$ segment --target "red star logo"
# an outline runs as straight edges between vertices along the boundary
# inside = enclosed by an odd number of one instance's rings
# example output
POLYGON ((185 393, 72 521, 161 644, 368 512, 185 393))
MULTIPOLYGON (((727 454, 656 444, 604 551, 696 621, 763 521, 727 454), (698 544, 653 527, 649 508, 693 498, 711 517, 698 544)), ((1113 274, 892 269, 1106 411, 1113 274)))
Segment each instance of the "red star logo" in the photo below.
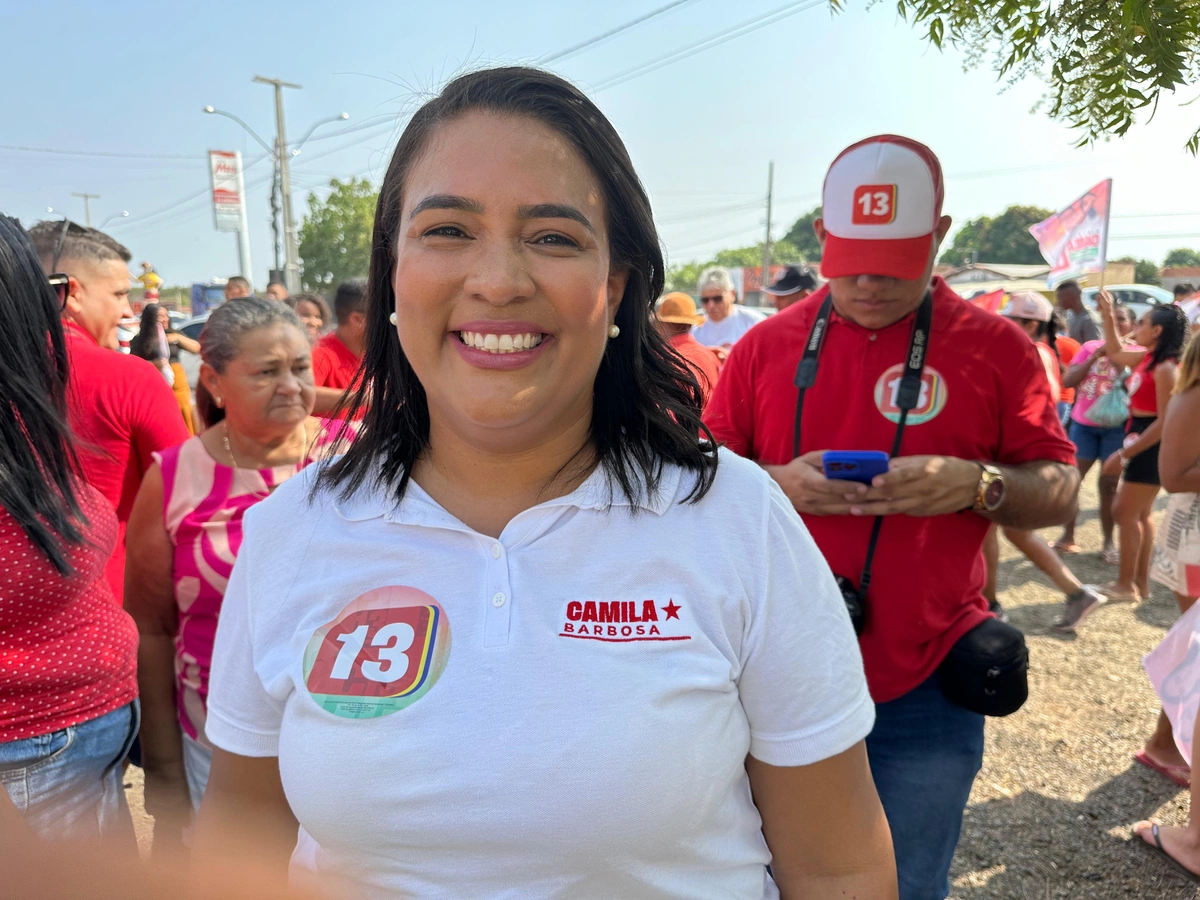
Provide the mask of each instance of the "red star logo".
POLYGON ((666 619, 679 619, 678 611, 681 607, 675 604, 671 599, 668 604, 662 608, 666 614, 666 619))

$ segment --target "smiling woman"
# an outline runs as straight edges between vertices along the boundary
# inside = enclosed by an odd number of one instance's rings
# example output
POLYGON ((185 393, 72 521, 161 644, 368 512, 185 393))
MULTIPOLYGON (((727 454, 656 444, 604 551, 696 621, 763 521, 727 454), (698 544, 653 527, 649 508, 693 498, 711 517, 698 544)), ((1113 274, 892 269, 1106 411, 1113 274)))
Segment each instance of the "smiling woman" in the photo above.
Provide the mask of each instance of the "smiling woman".
POLYGON ((275 861, 345 878, 360 897, 730 897, 897 896, 890 840, 862 745, 874 717, 853 632, 833 579, 788 501, 758 467, 718 451, 700 421, 701 391, 689 368, 652 328, 652 310, 663 283, 663 261, 647 198, 615 129, 582 93, 549 73, 515 67, 463 75, 415 114, 399 142, 381 189, 375 223, 359 438, 344 457, 287 484, 251 512, 215 642, 206 734, 216 749, 195 848, 202 861, 239 852, 246 829, 274 838, 275 861))

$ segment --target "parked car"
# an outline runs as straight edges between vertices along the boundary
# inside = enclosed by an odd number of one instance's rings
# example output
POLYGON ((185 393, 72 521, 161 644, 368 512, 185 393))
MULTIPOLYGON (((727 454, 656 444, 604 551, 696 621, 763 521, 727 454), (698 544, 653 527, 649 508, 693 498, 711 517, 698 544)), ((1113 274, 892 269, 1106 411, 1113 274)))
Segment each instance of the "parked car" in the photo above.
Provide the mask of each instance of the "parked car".
MULTIPOLYGON (((1174 303, 1173 293, 1159 286, 1140 284, 1123 284, 1104 287, 1114 298, 1118 304, 1128 306, 1137 320, 1152 306, 1174 303)), ((1096 296, 1101 288, 1095 287, 1083 288, 1084 303, 1089 309, 1097 310, 1096 296)))
MULTIPOLYGON (((191 317, 177 324, 173 323, 175 330, 194 340, 199 341, 201 333, 212 311, 207 311, 199 315, 191 317)), ((199 380, 199 371, 201 363, 201 359, 199 355, 180 349, 178 355, 179 362, 187 375, 189 383, 194 390, 199 380)))

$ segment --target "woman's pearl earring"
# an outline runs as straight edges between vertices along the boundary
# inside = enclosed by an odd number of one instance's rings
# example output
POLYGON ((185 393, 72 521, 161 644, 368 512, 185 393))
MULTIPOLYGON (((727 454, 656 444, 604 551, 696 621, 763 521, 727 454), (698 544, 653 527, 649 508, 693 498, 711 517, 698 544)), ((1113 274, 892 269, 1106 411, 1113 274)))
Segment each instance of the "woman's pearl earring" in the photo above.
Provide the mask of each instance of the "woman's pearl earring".
POLYGON ((389 316, 389 322, 395 327, 398 323, 397 317, 395 312, 392 312, 389 316))
POLYGON ((620 328, 615 324, 610 326, 608 331, 608 335, 610 339, 614 339, 618 337, 620 333, 620 328))

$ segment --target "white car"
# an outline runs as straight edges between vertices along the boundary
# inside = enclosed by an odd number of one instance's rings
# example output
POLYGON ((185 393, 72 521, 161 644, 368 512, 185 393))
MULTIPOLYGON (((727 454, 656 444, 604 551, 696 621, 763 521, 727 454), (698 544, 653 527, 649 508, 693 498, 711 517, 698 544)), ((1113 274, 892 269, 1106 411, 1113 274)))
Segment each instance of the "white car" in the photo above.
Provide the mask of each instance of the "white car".
MULTIPOLYGON (((1105 288, 1119 305, 1127 306, 1134 314, 1135 321, 1153 306, 1174 303, 1174 294, 1159 286, 1140 284, 1107 285, 1105 288)), ((1083 288, 1084 305, 1093 310, 1097 309, 1096 296, 1101 288, 1095 287, 1083 288)))

